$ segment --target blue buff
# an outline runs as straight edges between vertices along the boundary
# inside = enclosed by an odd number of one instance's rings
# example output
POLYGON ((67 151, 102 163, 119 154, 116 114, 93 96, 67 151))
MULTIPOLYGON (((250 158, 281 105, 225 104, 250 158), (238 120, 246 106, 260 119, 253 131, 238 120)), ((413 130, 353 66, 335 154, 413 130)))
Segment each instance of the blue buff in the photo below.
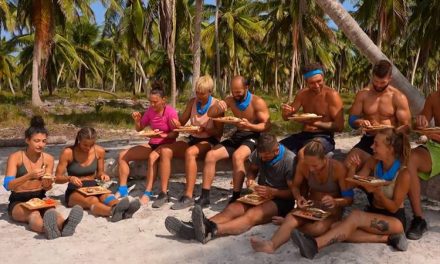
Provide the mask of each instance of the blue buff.
POLYGON ((150 198, 153 196, 153 192, 151 191, 144 191, 144 195, 150 198))
POLYGON ((8 191, 10 190, 9 187, 9 183, 16 178, 14 177, 16 176, 5 176, 3 184, 4 188, 8 191))
POLYGON ((356 115, 350 115, 349 117, 349 121, 348 119, 350 127, 354 129, 358 129, 357 128, 354 122, 360 118, 360 116, 356 115))
POLYGON ((117 199, 116 198, 114 195, 112 195, 108 196, 108 197, 104 199, 103 203, 106 205, 109 205, 109 203, 117 199))
POLYGON ((323 75, 324 73, 322 69, 317 69, 310 71, 304 74, 303 75, 304 79, 307 79, 313 76, 318 74, 322 74, 323 75))
POLYGON ((342 197, 346 197, 353 198, 354 197, 354 193, 353 189, 347 189, 349 190, 341 191, 341 195, 342 197))
POLYGON ((118 191, 121 197, 125 197, 128 196, 128 187, 126 185, 122 186, 123 185, 119 186, 118 191))
POLYGON ((246 109, 249 105, 252 99, 252 95, 249 90, 248 90, 246 94, 246 96, 244 100, 240 102, 239 101, 235 101, 235 103, 237 107, 240 111, 242 111, 246 110, 246 109))
POLYGON ((390 181, 394 179, 397 174, 398 170, 399 171, 401 164, 399 160, 395 160, 392 166, 389 170, 384 172, 383 168, 383 164, 381 160, 376 166, 376 176, 381 179, 388 181, 390 181))
POLYGON ((272 159, 272 160, 267 163, 271 166, 273 166, 274 165, 283 158, 285 150, 285 147, 281 144, 279 144, 279 154, 272 159))
POLYGON ((212 100, 212 96, 210 95, 208 99, 208 101, 203 108, 201 105, 201 102, 199 101, 197 101, 196 106, 197 113, 200 115, 205 115, 208 110, 211 104, 212 100))

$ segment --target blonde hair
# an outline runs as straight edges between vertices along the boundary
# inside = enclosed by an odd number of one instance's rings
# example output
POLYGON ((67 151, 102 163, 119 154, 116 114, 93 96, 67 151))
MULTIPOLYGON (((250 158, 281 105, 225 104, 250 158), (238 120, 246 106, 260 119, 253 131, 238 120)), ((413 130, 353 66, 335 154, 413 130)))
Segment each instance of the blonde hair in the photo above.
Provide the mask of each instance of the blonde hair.
POLYGON ((211 93, 213 90, 214 84, 213 80, 210 75, 205 75, 203 76, 198 78, 197 83, 196 81, 196 86, 195 90, 199 92, 207 92, 211 93))
POLYGON ((312 140, 304 146, 304 155, 307 156, 312 156, 317 157, 320 159, 324 159, 325 155, 326 157, 326 152, 324 147, 322 143, 319 139, 314 139, 312 140))
POLYGON ((386 129, 379 132, 378 134, 386 135, 385 136, 385 143, 389 146, 393 148, 394 152, 395 158, 398 159, 406 166, 408 162, 411 149, 411 148, 408 136, 404 133, 393 128, 389 128, 391 129, 386 129))

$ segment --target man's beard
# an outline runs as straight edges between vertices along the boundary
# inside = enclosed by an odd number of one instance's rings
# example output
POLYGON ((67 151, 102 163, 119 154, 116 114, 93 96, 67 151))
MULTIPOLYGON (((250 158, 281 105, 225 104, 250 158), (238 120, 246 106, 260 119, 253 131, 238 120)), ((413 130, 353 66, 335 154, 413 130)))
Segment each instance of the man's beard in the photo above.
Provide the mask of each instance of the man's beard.
POLYGON ((372 84, 374 90, 379 93, 381 93, 386 90, 386 89, 389 85, 389 83, 384 86, 380 87, 373 84, 373 86, 372 84))

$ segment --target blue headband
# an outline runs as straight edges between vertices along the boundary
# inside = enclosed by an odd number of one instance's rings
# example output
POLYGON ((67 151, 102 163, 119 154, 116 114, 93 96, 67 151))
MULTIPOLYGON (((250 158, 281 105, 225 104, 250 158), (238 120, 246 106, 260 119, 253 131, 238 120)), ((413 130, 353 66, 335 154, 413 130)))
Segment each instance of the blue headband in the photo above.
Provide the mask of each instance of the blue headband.
POLYGON ((304 74, 303 75, 304 78, 307 79, 313 76, 318 74, 322 74, 323 75, 324 73, 322 69, 317 69, 310 71, 304 74))

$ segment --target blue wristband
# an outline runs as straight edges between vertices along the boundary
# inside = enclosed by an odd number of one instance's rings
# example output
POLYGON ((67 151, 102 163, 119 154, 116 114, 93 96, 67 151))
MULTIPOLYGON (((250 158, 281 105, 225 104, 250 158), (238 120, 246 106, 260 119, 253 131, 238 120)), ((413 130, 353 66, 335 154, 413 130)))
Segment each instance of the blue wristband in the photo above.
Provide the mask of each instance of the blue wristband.
POLYGON ((347 189, 349 190, 341 191, 341 195, 342 197, 346 197, 353 198, 354 197, 354 193, 353 189, 347 189))
POLYGON ((121 197, 124 197, 128 196, 128 189, 127 185, 121 186, 123 185, 119 186, 118 191, 121 197))
POLYGON ((116 198, 114 195, 112 195, 108 196, 108 197, 104 199, 103 203, 106 205, 109 205, 109 203, 117 199, 116 198))
POLYGON ((9 183, 16 178, 14 177, 16 176, 5 176, 3 184, 4 188, 8 191, 10 190, 9 187, 9 183))
POLYGON ((350 127, 354 129, 357 129, 357 127, 354 122, 359 119, 360 119, 360 116, 356 115, 350 115, 349 117, 349 121, 348 119, 350 127))

